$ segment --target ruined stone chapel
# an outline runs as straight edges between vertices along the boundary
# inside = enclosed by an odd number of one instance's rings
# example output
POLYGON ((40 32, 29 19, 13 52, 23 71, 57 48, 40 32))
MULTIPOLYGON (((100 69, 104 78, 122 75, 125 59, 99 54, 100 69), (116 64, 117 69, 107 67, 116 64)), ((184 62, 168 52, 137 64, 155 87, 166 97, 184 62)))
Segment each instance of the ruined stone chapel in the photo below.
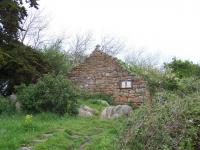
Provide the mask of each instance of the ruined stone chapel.
POLYGON ((116 104, 130 104, 130 103, 134 106, 138 106, 147 101, 149 96, 149 92, 145 81, 140 77, 127 71, 124 67, 120 64, 118 59, 111 56, 103 52, 97 48, 89 55, 91 56, 87 57, 83 63, 75 67, 71 72, 69 76, 69 77, 74 83, 80 87, 85 89, 91 92, 100 92, 112 95, 116 104))

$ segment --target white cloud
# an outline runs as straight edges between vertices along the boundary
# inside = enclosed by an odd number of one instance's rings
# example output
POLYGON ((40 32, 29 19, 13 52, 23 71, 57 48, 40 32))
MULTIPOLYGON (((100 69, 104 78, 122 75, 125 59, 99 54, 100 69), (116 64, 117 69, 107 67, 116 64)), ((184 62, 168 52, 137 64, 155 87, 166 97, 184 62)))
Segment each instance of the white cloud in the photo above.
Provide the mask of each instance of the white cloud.
POLYGON ((143 47, 152 51, 156 51, 160 50, 164 57, 177 55, 175 56, 185 59, 189 59, 196 62, 199 61, 200 52, 200 1, 198 0, 56 0, 58 1, 41 0, 40 3, 41 7, 45 8, 46 12, 50 14, 52 19, 51 21, 50 32, 55 33, 59 33, 63 31, 69 32, 86 31, 92 31, 98 40, 102 35, 107 34, 119 37, 122 37, 129 47, 134 47, 135 49, 143 47))

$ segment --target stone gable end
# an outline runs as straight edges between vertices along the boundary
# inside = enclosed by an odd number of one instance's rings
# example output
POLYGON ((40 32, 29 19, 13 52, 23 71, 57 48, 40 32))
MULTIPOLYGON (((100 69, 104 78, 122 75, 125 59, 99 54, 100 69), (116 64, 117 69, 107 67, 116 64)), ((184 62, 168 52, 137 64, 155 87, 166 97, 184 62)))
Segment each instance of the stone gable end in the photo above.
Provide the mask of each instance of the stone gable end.
POLYGON ((141 104, 148 99, 148 97, 149 93, 147 89, 146 82, 140 78, 139 78, 135 75, 131 74, 127 71, 118 63, 117 59, 110 56, 100 51, 96 50, 87 58, 86 58, 85 62, 74 68, 71 72, 69 76, 70 79, 77 85, 82 88, 86 89, 91 92, 100 92, 112 95, 114 99, 116 104, 125 104, 130 103, 136 106, 137 106, 141 104), (128 88, 122 88, 121 86, 121 82, 123 81, 130 81, 132 84, 132 86, 128 88))

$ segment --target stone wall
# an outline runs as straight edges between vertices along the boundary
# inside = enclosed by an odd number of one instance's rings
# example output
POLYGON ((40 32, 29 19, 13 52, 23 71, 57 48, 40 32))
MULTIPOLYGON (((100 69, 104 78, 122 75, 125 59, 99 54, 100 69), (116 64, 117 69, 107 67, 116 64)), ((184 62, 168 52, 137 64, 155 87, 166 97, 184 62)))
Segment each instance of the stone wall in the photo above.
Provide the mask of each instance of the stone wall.
POLYGON ((116 103, 120 104, 131 103, 134 105, 139 105, 148 99, 148 97, 149 93, 146 87, 146 82, 140 78, 136 76, 131 74, 127 71, 118 63, 117 59, 110 56, 100 51, 95 50, 88 58, 86 58, 85 62, 78 66, 73 69, 69 76, 69 77, 75 84, 92 92, 101 92, 105 93, 110 94, 114 97, 116 103), (120 86, 120 82, 123 80, 131 80, 133 85, 131 89, 121 89, 120 86))

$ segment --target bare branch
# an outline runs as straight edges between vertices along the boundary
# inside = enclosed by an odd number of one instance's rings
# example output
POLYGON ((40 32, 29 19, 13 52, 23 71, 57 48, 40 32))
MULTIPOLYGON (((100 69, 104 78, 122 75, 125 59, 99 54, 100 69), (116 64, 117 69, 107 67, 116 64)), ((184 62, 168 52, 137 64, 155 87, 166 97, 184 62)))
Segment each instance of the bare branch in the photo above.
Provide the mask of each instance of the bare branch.
POLYGON ((40 47, 43 42, 43 38, 45 29, 48 27, 48 21, 46 16, 44 15, 42 10, 38 10, 36 11, 32 9, 31 9, 27 18, 22 22, 21 26, 24 30, 19 32, 19 37, 20 41, 35 48, 36 48, 40 47))
POLYGON ((124 49, 124 47, 125 47, 123 42, 119 39, 112 37, 108 37, 104 36, 101 41, 101 50, 106 53, 114 56, 115 55, 120 54, 118 53, 124 49))
POLYGON ((81 34, 76 34, 74 38, 71 38, 68 43, 69 45, 68 54, 69 52, 74 59, 75 66, 76 65, 80 63, 84 61, 82 60, 84 60, 86 55, 86 51, 90 49, 92 45, 93 39, 93 37, 91 33, 85 33, 81 34))
POLYGON ((133 65, 137 65, 143 67, 156 67, 159 63, 159 55, 160 54, 156 53, 153 54, 146 51, 144 50, 146 49, 141 48, 143 49, 136 50, 138 51, 133 51, 126 56, 125 57, 125 62, 133 65))

